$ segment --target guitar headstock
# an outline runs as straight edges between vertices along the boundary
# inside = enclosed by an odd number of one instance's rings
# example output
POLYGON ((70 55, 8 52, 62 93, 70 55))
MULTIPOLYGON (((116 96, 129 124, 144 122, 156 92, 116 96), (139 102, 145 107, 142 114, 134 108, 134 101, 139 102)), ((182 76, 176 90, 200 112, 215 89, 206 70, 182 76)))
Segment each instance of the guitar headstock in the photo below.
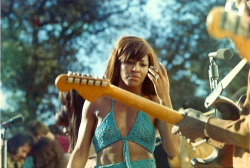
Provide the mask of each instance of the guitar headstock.
POLYGON ((103 95, 109 91, 110 85, 110 81, 104 77, 101 79, 97 77, 92 77, 92 75, 87 75, 76 73, 69 71, 68 74, 62 74, 58 75, 55 81, 55 84, 58 90, 62 92, 67 92, 73 89, 77 91, 83 98, 88 100, 92 102, 102 95, 103 95))
POLYGON ((239 55, 244 58, 246 58, 250 63, 250 28, 249 30, 250 22, 250 16, 246 15, 244 12, 244 8, 239 8, 238 11, 233 10, 230 6, 232 1, 228 1, 225 6, 215 7, 210 11, 207 17, 206 23, 207 25, 207 30, 210 36, 211 36, 218 39, 226 38, 230 38, 234 43, 236 48, 239 52, 239 55))

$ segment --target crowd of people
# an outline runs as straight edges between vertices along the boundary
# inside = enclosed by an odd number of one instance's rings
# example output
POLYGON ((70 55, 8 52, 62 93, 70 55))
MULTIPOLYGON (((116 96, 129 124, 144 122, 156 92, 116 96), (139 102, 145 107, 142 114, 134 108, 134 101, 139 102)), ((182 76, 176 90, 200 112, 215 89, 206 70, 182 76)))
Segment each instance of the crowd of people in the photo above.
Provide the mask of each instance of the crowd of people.
MULTIPOLYGON (((16 134, 11 137, 7 142, 7 168, 43 168, 48 167, 53 168, 57 167, 60 168, 64 168, 67 163, 68 159, 69 139, 68 137, 58 132, 52 133, 50 128, 42 122, 38 121, 33 121, 29 123, 25 131, 16 134)), ((53 126, 54 128, 57 126, 53 126)))
MULTIPOLYGON (((250 103, 250 72, 249 70, 247 92, 240 99, 241 105, 238 119, 234 120, 228 120, 216 118, 211 115, 204 115, 205 109, 202 107, 198 109, 197 101, 191 105, 186 102, 180 112, 184 115, 184 119, 175 125, 170 124, 154 116, 131 107, 110 97, 104 96, 100 96, 93 102, 83 99, 76 91, 72 90, 68 92, 59 92, 59 99, 61 103, 61 107, 55 116, 55 125, 48 126, 42 122, 38 121, 34 121, 30 122, 24 132, 13 135, 7 142, 7 162, 8 168, 112 168, 150 168, 173 167, 177 165, 181 167, 186 166, 185 157, 182 152, 190 149, 190 142, 194 142, 198 139, 210 139, 226 144, 233 145, 233 150, 232 157, 228 160, 232 160, 230 167, 249 167, 250 163, 250 113, 249 109, 250 103), (178 164, 174 163, 176 158, 178 158, 178 164), (63 131, 58 127, 65 127, 63 131)), ((170 86, 167 71, 162 64, 158 62, 156 54, 148 42, 141 38, 133 36, 121 36, 109 57, 105 71, 105 75, 111 84, 139 96, 172 109, 170 94, 170 86)))

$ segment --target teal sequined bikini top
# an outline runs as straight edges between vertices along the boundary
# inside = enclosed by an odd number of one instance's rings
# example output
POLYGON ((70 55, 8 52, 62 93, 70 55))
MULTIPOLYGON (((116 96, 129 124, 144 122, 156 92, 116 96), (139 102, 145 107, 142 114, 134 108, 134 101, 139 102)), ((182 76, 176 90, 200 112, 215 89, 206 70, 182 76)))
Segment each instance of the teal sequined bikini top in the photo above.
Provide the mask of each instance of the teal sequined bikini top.
POLYGON ((113 106, 114 100, 112 100, 112 103, 111 110, 107 115, 102 122, 97 128, 95 131, 93 139, 93 143, 97 154, 100 150, 113 143, 120 140, 123 140, 123 156, 125 161, 127 165, 127 167, 131 167, 130 162, 128 145, 127 141, 132 141, 140 145, 145 148, 151 153, 153 153, 155 148, 155 131, 151 121, 146 113, 139 111, 138 112, 135 122, 132 128, 129 133, 127 137, 122 137, 119 131, 115 121, 113 110, 113 106))

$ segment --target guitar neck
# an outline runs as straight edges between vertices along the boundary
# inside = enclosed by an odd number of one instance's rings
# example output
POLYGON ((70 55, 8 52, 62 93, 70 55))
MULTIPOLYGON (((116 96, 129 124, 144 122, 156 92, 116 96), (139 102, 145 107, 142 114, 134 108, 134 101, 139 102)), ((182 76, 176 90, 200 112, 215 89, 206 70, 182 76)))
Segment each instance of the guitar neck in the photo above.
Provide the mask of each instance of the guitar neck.
POLYGON ((90 77, 80 76, 76 74, 71 75, 61 74, 56 78, 55 83, 56 87, 62 92, 66 92, 72 89, 76 90, 83 98, 92 102, 96 100, 99 96, 105 95, 113 98, 118 101, 134 108, 142 111, 159 119, 167 122, 173 124, 175 124, 182 120, 184 117, 183 115, 172 109, 165 106, 160 105, 152 101, 120 88, 116 86, 110 84, 108 80, 97 79, 90 77))
POLYGON ((183 115, 172 109, 165 106, 163 106, 145 98, 137 95, 133 93, 127 91, 113 85, 111 85, 108 93, 104 94, 120 102, 137 109, 142 111, 157 118, 158 119, 165 121, 171 124, 176 124, 181 121, 184 117, 183 115))

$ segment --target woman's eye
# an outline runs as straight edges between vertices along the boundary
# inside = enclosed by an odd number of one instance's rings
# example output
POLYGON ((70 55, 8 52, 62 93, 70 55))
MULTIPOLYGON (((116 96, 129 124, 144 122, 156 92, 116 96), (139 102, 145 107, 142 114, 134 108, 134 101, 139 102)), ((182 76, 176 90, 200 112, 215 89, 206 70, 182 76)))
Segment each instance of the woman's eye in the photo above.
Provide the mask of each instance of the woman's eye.
POLYGON ((139 64, 143 67, 149 66, 146 64, 139 64))

